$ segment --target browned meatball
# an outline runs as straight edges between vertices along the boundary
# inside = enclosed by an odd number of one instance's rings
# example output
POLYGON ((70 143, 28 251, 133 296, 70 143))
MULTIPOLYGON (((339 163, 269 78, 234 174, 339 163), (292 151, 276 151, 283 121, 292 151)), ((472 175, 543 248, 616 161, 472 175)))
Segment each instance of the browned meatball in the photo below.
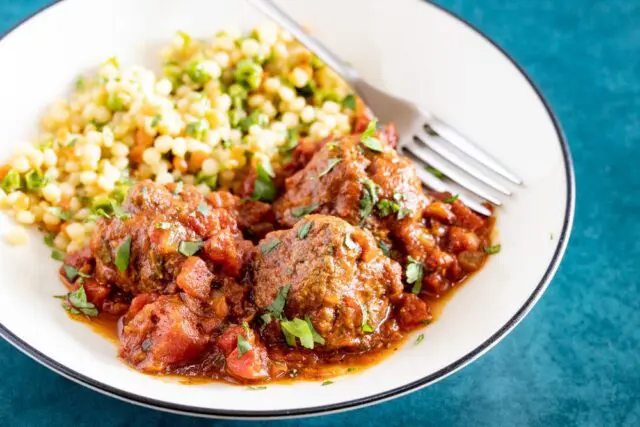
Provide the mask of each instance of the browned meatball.
MULTIPOLYGON (((134 294, 150 292, 163 293, 174 293, 179 284, 176 280, 181 275, 193 295, 206 299, 209 293, 209 287, 213 279, 205 270, 210 269, 212 274, 239 277, 254 248, 251 243, 243 240, 233 214, 226 209, 210 207, 200 193, 190 186, 178 187, 174 184, 163 186, 146 181, 136 184, 130 191, 124 204, 128 217, 112 218, 103 218, 98 222, 90 243, 91 252, 96 261, 95 270, 96 280, 101 283, 109 283, 134 294), (182 268, 189 255, 200 255, 204 261, 198 263, 199 274, 191 274, 182 268), (125 250, 128 242, 131 249, 125 250), (220 253, 227 254, 223 258, 220 253)), ((192 269, 193 264, 188 264, 185 268, 192 269)))
POLYGON ((254 265, 254 300, 259 308, 266 309, 274 300, 280 289, 286 285, 290 285, 284 313, 288 319, 309 317, 316 331, 324 338, 325 344, 319 348, 328 350, 342 348, 366 348, 390 312, 390 300, 397 298, 402 290, 400 265, 381 253, 370 233, 335 217, 320 215, 308 215, 298 222, 293 229, 273 232, 261 241, 254 265))
POLYGON ((381 144, 382 152, 373 151, 365 147, 360 140, 360 135, 351 135, 324 145, 311 159, 304 168, 285 180, 285 191, 282 197, 274 203, 274 211, 279 222, 285 226, 291 226, 300 220, 300 210, 337 216, 354 225, 364 224, 377 235, 385 237, 390 227, 388 223, 405 218, 419 218, 428 202, 412 164, 408 159, 401 156, 386 142, 385 135, 381 132, 378 136, 381 144))

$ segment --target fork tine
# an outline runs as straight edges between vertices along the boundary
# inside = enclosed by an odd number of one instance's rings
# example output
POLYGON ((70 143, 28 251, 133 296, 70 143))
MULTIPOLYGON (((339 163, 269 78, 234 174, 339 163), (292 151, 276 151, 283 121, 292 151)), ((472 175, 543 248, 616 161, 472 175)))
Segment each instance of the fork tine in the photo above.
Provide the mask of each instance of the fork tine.
POLYGON ((461 157, 437 143, 439 141, 434 141, 437 137, 431 135, 424 130, 420 129, 417 134, 418 139, 436 153, 453 164, 458 166, 470 175, 494 189, 508 196, 512 194, 510 190, 505 187, 497 181, 492 178, 461 157))
POLYGON ((430 113, 422 111, 428 118, 428 127, 444 140, 448 142, 466 155, 482 164, 488 168, 514 183, 520 185, 522 184, 522 180, 513 172, 496 160, 485 151, 465 137, 456 131, 450 126, 430 113))
POLYGON ((447 162, 442 160, 428 149, 412 140, 400 145, 405 149, 412 153, 416 157, 439 170, 445 175, 462 186, 484 199, 499 206, 503 203, 498 199, 485 191, 482 187, 476 184, 473 179, 470 179, 462 173, 457 167, 453 167, 447 162))
MULTIPOLYGON (((446 183, 441 180, 434 175, 420 168, 416 168, 417 175, 424 185, 438 192, 451 192, 446 183)), ((492 213, 484 206, 476 201, 469 198, 464 195, 460 195, 459 197, 468 207, 476 212, 489 217, 492 213)))

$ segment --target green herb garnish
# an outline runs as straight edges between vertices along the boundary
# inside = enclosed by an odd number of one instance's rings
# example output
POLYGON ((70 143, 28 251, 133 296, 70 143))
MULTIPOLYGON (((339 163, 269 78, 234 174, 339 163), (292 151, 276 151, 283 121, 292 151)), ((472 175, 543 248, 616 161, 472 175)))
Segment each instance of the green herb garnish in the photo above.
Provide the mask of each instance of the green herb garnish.
POLYGON ((460 198, 458 194, 454 194, 456 195, 453 195, 444 200, 445 203, 452 203, 460 198))
POLYGON ((360 203, 360 214, 362 222, 372 213, 374 207, 378 201, 377 189, 377 185, 373 181, 369 179, 361 179, 360 181, 363 185, 363 189, 361 198, 360 203))
POLYGON ((333 384, 334 382, 330 380, 326 380, 320 384, 323 386, 325 386, 333 384))
POLYGON ((375 138, 374 136, 377 129, 377 120, 375 119, 370 121, 365 131, 361 134, 360 141, 366 147, 375 152, 383 152, 384 150, 382 144, 379 139, 375 138))
POLYGON ((20 174, 16 171, 12 169, 5 176, 2 181, 1 185, 3 190, 7 193, 9 193, 18 189, 21 187, 21 181, 20 174))
POLYGON ((498 245, 495 245, 487 247, 484 248, 485 253, 492 255, 495 254, 499 253, 501 249, 501 245, 500 244, 496 244, 498 245))
POLYGON ((245 355, 252 348, 249 342, 240 334, 238 334, 237 337, 238 359, 239 358, 245 355))
POLYGON ((276 188, 272 178, 274 174, 270 164, 261 164, 256 167, 257 176, 254 185, 254 189, 251 197, 253 200, 257 200, 269 202, 273 201, 276 195, 276 188))
POLYGON ((417 295, 421 291, 424 271, 424 265, 419 261, 409 256, 407 260, 408 260, 408 264, 406 266, 405 272, 408 284, 414 284, 411 291, 412 293, 417 295))
POLYGON ((295 339, 299 339, 301 345, 305 348, 310 349, 314 349, 314 338, 308 323, 305 321, 298 318, 291 320, 282 320, 280 323, 281 327, 288 345, 293 346, 297 345, 295 339))
POLYGON ((386 242, 382 240, 378 242, 378 246, 381 250, 385 256, 389 257, 390 256, 391 246, 386 242))
POLYGON ((305 321, 308 325, 312 335, 314 343, 321 344, 319 345, 324 345, 325 341, 323 337, 316 331, 309 317, 305 315, 305 321))
POLYGON ((279 289, 277 294, 275 298, 270 305, 266 307, 267 313, 261 316, 261 318, 265 324, 271 323, 272 317, 279 319, 283 319, 283 311, 286 304, 288 293, 290 289, 291 285, 289 284, 279 289))
POLYGON ((302 240, 303 239, 307 236, 313 224, 313 221, 307 221, 300 226, 297 233, 297 237, 302 240))
POLYGON ((261 246, 261 251, 264 256, 280 245, 280 240, 276 239, 271 239, 271 240, 261 246))
POLYGON ((154 116, 150 124, 151 127, 154 128, 159 124, 162 119, 162 117, 159 113, 158 115, 154 116))
POLYGON ((354 94, 350 94, 344 97, 342 101, 342 106, 349 109, 354 110, 356 109, 356 100, 354 94))
POLYGON ((262 390, 266 390, 268 388, 265 386, 249 386, 248 385, 247 390, 256 391, 262 390))
POLYGON ((182 255, 187 256, 191 256, 197 253, 204 245, 204 241, 182 241, 179 245, 178 250, 182 255))
POLYGON ((317 177, 321 177, 325 175, 331 171, 337 164, 341 162, 342 159, 338 158, 332 158, 328 160, 328 162, 327 166, 317 177))
POLYGON ((420 333, 417 337, 415 341, 414 345, 418 345, 419 344, 423 341, 424 337, 424 334, 422 333, 420 333))
POLYGON ((47 246, 52 247, 54 246, 54 241, 55 235, 52 233, 47 233, 44 237, 44 242, 47 246))
POLYGON ((87 316, 94 317, 98 315, 98 311, 94 304, 87 301, 87 296, 83 285, 79 287, 79 288, 63 296, 56 296, 55 298, 61 299, 63 308, 68 312, 76 315, 83 314, 87 316))
POLYGON ((319 206, 317 203, 312 204, 291 209, 291 213, 294 217, 298 218, 306 215, 311 213, 316 210, 319 206))
POLYGON ((129 236, 118 246, 116 254, 115 264, 119 272, 125 272, 129 265, 130 257, 131 237, 129 236))

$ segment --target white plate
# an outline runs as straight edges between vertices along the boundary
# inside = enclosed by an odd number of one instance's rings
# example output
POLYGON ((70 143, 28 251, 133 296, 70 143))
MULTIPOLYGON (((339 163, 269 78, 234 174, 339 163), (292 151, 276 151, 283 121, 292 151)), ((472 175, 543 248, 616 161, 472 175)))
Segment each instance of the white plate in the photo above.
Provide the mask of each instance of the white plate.
MULTIPOLYGON (((438 321, 424 330, 425 340, 418 346, 411 340, 389 358, 362 373, 339 378, 328 388, 313 382, 270 386, 262 392, 218 383, 190 385, 143 375, 129 368, 116 358, 116 347, 81 324, 70 320, 52 295, 64 291, 56 276, 57 265, 35 232, 29 246, 13 249, 3 246, 0 262, 0 333, 22 351, 62 375, 101 392, 150 407, 196 415, 247 418, 264 418, 316 414, 352 408, 392 398, 432 383, 456 371, 489 349, 518 323, 540 297, 557 268, 565 248, 572 223, 574 204, 574 179, 569 152, 557 122, 538 90, 506 54, 472 27, 433 5, 415 0, 287 1, 280 3, 339 54, 355 65, 367 79, 430 109, 487 148, 522 177, 525 183, 499 212, 498 229, 503 251, 455 295, 438 321)), ((0 63, 12 65, 0 67, 0 128, 3 132, 0 159, 6 159, 15 147, 35 134, 39 115, 53 98, 64 94, 79 72, 88 70, 114 54, 125 64, 139 63, 159 69, 158 51, 180 28, 200 37, 211 36, 221 27, 234 22, 246 28, 264 19, 241 0, 65 0, 45 9, 12 31, 0 43, 0 63)), ((6 231, 10 220, 0 217, 0 233, 6 231)))

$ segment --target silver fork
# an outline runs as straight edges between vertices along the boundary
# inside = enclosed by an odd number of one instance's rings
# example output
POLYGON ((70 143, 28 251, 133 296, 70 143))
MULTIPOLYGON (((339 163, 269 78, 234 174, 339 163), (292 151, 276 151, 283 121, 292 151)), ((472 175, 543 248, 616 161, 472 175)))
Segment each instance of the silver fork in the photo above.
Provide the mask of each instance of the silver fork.
POLYGON ((480 198, 472 197, 466 194, 459 194, 460 199, 473 210, 484 215, 490 215, 490 210, 484 206, 483 201, 487 201, 496 206, 502 205, 502 199, 495 193, 500 193, 504 196, 509 196, 513 193, 503 184, 505 179, 516 185, 523 184, 520 178, 471 141, 431 113, 410 102, 389 94, 373 86, 362 79, 354 68, 342 60, 316 39, 307 33, 301 26, 270 0, 247 0, 254 6, 286 30, 344 79, 357 93, 382 123, 395 123, 400 137, 398 148, 412 157, 416 161, 428 164, 416 167, 418 176, 427 187, 439 192, 459 193, 457 184, 480 198))

